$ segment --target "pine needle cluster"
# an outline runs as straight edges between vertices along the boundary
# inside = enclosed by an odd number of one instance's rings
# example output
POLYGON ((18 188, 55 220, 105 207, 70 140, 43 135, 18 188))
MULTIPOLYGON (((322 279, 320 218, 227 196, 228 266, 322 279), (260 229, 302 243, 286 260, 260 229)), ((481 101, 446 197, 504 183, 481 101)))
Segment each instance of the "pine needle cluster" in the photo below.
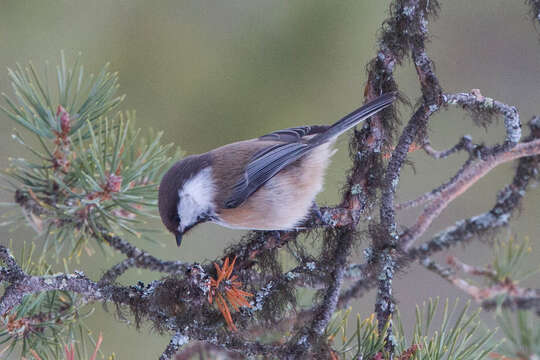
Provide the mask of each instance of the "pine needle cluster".
MULTIPOLYGON (((110 72, 107 64, 95 75, 87 75, 79 54, 73 65, 68 65, 62 52, 60 63, 56 68, 54 82, 47 64, 41 75, 31 63, 24 67, 19 65, 9 71, 14 97, 1 94, 6 104, 0 108, 2 113, 25 131, 15 130, 12 138, 28 152, 26 158, 10 158, 10 167, 3 172, 3 183, 8 191, 15 194, 14 204, 22 210, 23 221, 15 212, 4 212, 5 225, 30 224, 38 235, 35 243, 40 245, 41 251, 34 251, 35 245, 25 246, 17 257, 27 273, 34 275, 51 275, 54 262, 64 261, 66 273, 71 259, 77 259, 82 253, 93 254, 95 244, 105 250, 103 234, 113 233, 139 237, 145 236, 140 227, 155 213, 158 181, 172 159, 179 157, 179 151, 161 143, 162 132, 145 131, 135 128, 135 113, 117 111, 125 96, 118 95, 118 74, 110 72)), ((86 359, 87 344, 94 349, 95 341, 83 320, 92 314, 92 309, 75 294, 63 291, 52 291, 25 297, 21 304, 0 318, 0 342, 5 346, 0 350, 5 355, 19 348, 21 356, 37 356, 41 359, 57 359, 76 352, 80 359, 86 359)))

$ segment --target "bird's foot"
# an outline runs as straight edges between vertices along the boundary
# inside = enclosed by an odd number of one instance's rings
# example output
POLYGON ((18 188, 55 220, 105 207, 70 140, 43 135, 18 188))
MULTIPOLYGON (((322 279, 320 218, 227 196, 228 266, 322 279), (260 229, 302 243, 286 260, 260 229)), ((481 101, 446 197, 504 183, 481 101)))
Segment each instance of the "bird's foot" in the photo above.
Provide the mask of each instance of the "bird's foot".
POLYGON ((262 233, 262 236, 266 238, 273 238, 278 241, 281 239, 281 231, 277 230, 271 230, 267 231, 263 231, 262 233))
POLYGON ((306 226, 307 227, 311 227, 322 224, 324 223, 323 216, 320 208, 314 201, 313 203, 310 210, 310 215, 305 224, 306 226))

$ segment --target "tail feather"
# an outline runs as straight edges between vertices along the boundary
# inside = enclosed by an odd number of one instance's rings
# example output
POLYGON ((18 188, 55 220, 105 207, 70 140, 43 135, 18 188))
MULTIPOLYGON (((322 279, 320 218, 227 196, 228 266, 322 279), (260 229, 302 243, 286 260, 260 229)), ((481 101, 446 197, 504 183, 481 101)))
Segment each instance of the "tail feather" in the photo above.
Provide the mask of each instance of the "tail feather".
POLYGON ((319 145, 337 136, 355 126, 362 121, 372 116, 392 104, 396 97, 396 93, 387 93, 364 105, 341 119, 332 125, 324 132, 310 139, 308 143, 315 146, 319 145))

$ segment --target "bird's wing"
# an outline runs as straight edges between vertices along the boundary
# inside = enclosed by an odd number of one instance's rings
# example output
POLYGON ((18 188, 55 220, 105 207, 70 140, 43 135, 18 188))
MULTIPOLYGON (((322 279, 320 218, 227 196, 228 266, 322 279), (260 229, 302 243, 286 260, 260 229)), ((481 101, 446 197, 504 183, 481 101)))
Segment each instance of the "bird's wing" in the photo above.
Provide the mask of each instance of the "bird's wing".
POLYGON ((246 166, 243 176, 235 185, 232 191, 232 195, 225 201, 225 207, 230 208, 234 208, 239 206, 248 199, 250 195, 256 191, 281 170, 300 158, 309 151, 313 147, 305 143, 293 142, 286 142, 270 146, 256 153, 246 166))
POLYGON ((323 132, 328 129, 328 126, 313 125, 315 126, 305 126, 289 128, 275 131, 269 134, 264 135, 258 138, 260 140, 264 140, 284 142, 297 142, 301 140, 304 136, 314 135, 323 132))
POLYGON ((226 200, 225 205, 228 208, 234 208, 239 206, 244 202, 256 191, 281 170, 301 157, 307 152, 310 146, 302 142, 302 138, 306 136, 315 135, 324 132, 329 126, 321 126, 316 125, 310 126, 294 127, 276 131, 258 138, 258 140, 265 141, 276 141, 280 143, 264 148, 255 153, 246 166, 244 170, 243 176, 235 185, 232 191, 232 195, 226 200))
POLYGON ((256 152, 245 167, 242 178, 235 184, 231 195, 225 202, 225 207, 230 208, 238 207, 252 194, 285 167, 299 159, 313 148, 324 143, 337 136, 388 106, 396 99, 396 93, 387 93, 366 104, 343 118, 331 126, 307 126, 291 128, 277 131, 259 138, 260 141, 278 142, 256 152))

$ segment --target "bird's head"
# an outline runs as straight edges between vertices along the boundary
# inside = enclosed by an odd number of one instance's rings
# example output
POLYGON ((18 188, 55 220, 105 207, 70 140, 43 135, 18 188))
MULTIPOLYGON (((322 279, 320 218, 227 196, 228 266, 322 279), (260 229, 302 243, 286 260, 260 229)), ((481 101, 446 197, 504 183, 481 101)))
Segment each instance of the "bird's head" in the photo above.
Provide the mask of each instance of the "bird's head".
POLYGON ((187 157, 176 163, 166 172, 161 181, 159 188, 158 203, 160 216, 162 221, 165 226, 175 237, 177 245, 181 246, 182 236, 197 224, 207 221, 213 216, 215 207, 214 202, 214 184, 210 159, 209 155, 204 154, 187 157))

